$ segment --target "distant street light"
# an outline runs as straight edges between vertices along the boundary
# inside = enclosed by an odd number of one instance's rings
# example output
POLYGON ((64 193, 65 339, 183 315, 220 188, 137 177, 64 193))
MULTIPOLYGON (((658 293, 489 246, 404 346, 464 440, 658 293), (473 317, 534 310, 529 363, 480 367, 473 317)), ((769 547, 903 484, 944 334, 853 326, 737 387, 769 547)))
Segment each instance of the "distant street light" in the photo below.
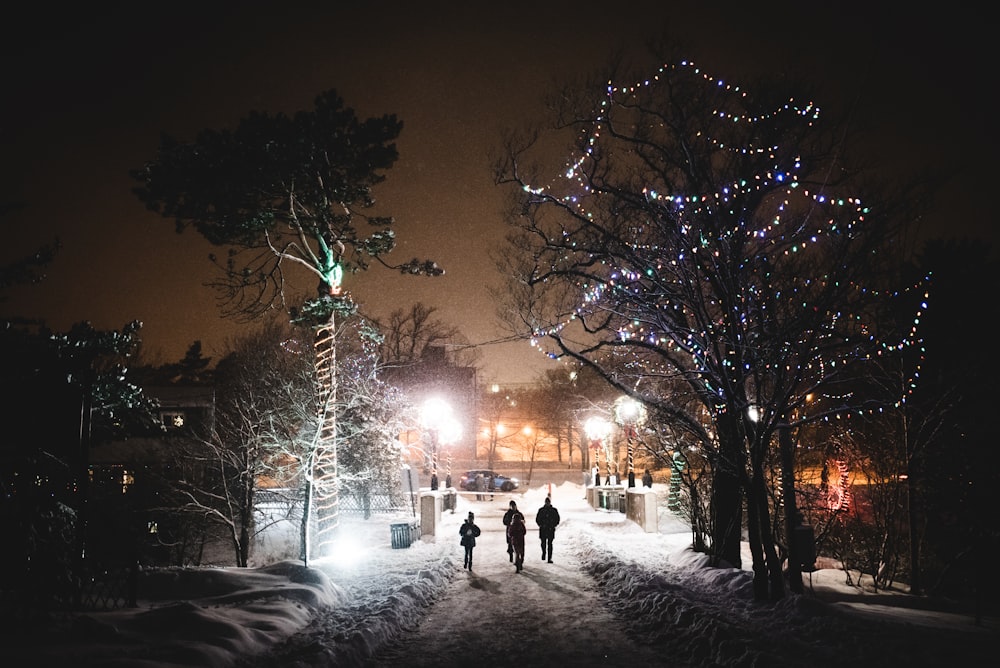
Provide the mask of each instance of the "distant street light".
POLYGON ((437 490, 439 486, 437 473, 438 445, 448 445, 458 440, 461 429, 459 423, 453 418, 451 405, 439 397, 433 397, 426 400, 421 411, 421 423, 429 438, 431 454, 431 490, 437 490))
POLYGON ((634 447, 633 440, 637 434, 636 427, 645 420, 645 408, 641 403, 627 396, 623 396, 616 401, 614 409, 617 423, 622 426, 627 438, 627 461, 628 483, 629 488, 635 487, 634 456, 634 447))
MULTIPOLYGON (((600 450, 604 448, 606 439, 611 432, 611 424, 603 418, 598 416, 592 416, 584 423, 584 428, 588 438, 591 442, 591 446, 594 450, 596 459, 595 466, 597 473, 593 484, 600 485, 600 450)), ((610 466, 608 473, 610 477, 610 466)))

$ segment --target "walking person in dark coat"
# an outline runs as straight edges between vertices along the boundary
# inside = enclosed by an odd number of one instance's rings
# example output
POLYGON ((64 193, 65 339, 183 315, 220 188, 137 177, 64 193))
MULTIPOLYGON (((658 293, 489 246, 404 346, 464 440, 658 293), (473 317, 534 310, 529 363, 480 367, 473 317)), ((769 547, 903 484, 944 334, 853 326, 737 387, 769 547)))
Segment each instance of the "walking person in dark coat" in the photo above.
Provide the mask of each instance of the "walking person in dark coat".
POLYGON ((539 535, 542 551, 542 559, 552 563, 552 549, 556 526, 560 523, 560 517, 556 508, 552 506, 550 497, 546 497, 543 505, 538 511, 536 515, 536 523, 539 527, 539 535))
POLYGON ((515 512, 507 529, 507 538, 513 551, 512 559, 516 567, 516 572, 520 573, 523 569, 525 546, 526 527, 523 515, 519 512, 515 512))
MULTIPOLYGON (((520 515, 523 523, 524 520, 523 515, 517 508, 516 502, 514 500, 510 500, 508 509, 503 516, 503 525, 509 529, 512 520, 515 515, 520 515)), ((511 543, 511 537, 509 531, 507 533, 507 550, 510 562, 514 562, 514 550, 511 543)))
POLYGON ((642 477, 642 483, 644 487, 651 488, 653 481, 650 471, 646 469, 642 477))
POLYGON ((476 538, 480 535, 481 531, 479 527, 474 523, 474 513, 469 512, 468 517, 460 528, 459 533, 461 537, 460 543, 465 549, 464 569, 472 570, 473 550, 476 544, 476 538))

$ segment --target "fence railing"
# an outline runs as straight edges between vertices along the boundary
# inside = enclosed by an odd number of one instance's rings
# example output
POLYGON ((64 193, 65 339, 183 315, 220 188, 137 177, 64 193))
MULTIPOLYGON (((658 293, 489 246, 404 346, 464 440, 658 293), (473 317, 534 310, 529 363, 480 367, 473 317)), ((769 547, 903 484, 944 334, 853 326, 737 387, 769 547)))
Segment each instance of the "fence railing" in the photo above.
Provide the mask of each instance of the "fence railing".
MULTIPOLYGON (((411 509, 412 505, 408 495, 404 493, 369 493, 342 491, 339 498, 340 513, 365 516, 375 514, 394 513, 411 509)), ((296 517, 301 505, 295 490, 283 489, 258 490, 256 499, 258 511, 263 512, 270 517, 296 517)))

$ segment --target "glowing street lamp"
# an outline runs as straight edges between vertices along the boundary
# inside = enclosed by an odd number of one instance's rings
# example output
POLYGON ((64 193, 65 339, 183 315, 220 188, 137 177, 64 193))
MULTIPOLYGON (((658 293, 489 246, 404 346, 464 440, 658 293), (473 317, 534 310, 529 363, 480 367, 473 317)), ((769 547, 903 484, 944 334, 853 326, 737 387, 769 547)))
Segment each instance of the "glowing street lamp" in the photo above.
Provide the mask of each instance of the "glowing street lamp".
POLYGON ((623 396, 616 401, 614 409, 617 423, 621 425, 626 434, 627 442, 627 457, 628 487, 635 487, 634 456, 634 447, 633 440, 637 433, 635 428, 645 420, 645 408, 641 403, 627 396, 623 396))
MULTIPOLYGON (((594 481, 595 485, 599 485, 600 467, 600 452, 604 445, 606 438, 611 434, 611 424, 603 418, 598 416, 593 416, 588 418, 584 425, 585 432, 595 452, 596 459, 595 466, 597 470, 597 476, 594 481)), ((610 466, 608 473, 610 477, 610 466)))
MULTIPOLYGON (((458 440, 461 431, 460 424, 453 418, 451 406, 441 398, 433 397, 426 400, 421 411, 421 424, 429 436, 432 461, 431 490, 438 490, 437 461, 439 445, 448 445, 458 440)), ((449 460, 449 476, 450 474, 450 458, 449 460)))

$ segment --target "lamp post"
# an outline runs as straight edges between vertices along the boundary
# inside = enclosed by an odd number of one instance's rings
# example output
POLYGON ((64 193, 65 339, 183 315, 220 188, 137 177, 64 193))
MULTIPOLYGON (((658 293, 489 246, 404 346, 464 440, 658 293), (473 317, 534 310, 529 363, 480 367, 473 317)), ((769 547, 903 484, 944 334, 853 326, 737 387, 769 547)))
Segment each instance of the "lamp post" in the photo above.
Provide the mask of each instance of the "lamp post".
MULTIPOLYGON (((595 465, 597 473, 595 477, 594 484, 599 486, 600 466, 600 450, 604 447, 604 443, 611 430, 611 426, 609 422, 603 418, 598 416, 593 416, 588 418, 584 425, 585 432, 591 441, 591 445, 595 452, 596 460, 595 465)), ((610 467, 608 473, 610 476, 610 467)))
MULTIPOLYGON (((460 425, 452 416, 452 407, 442 399, 437 397, 433 397, 426 400, 421 410, 421 422, 429 437, 431 456, 431 490, 438 490, 437 462, 439 445, 447 445, 456 441, 460 435, 460 425)), ((448 473, 450 477, 450 455, 449 457, 448 473)))
POLYGON ((627 462, 628 484, 629 489, 635 487, 634 456, 634 446, 633 439, 637 435, 636 428, 643 420, 645 416, 645 410, 642 404, 630 397, 624 396, 616 400, 614 409, 617 423, 621 425, 626 434, 627 444, 627 462))

